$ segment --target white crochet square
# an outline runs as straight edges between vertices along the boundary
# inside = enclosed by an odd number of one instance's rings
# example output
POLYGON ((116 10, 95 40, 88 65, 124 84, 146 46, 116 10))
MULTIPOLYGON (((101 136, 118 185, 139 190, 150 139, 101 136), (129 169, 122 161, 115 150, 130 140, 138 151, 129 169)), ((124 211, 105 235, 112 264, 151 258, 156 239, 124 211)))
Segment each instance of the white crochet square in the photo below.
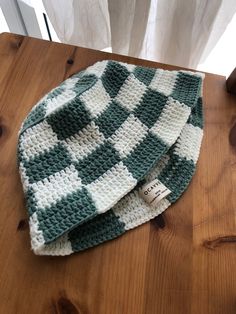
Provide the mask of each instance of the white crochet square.
POLYGON ((170 147, 176 140, 185 124, 186 123, 191 111, 191 108, 184 104, 177 101, 170 97, 169 97, 160 116, 157 121, 151 129, 151 132, 160 138, 170 147))
POLYGON ((132 111, 141 101, 143 96, 147 89, 146 85, 141 82, 132 74, 130 75, 129 75, 120 89, 115 99, 117 101, 124 107, 130 111, 132 111))
POLYGON ((30 185, 29 180, 29 178, 26 173, 26 170, 23 163, 21 162, 20 161, 19 167, 19 171, 21 179, 21 180, 23 187, 24 192, 28 192, 27 191, 30 185))
POLYGON ((67 79, 65 80, 67 81, 64 81, 63 85, 67 90, 69 89, 73 89, 78 82, 80 78, 76 77, 72 77, 67 79))
POLYGON ((137 67, 135 65, 121 62, 119 63, 127 68, 126 69, 130 72, 134 72, 132 71, 137 67))
POLYGON ((160 69, 157 69, 155 74, 149 86, 152 89, 162 93, 167 96, 171 95, 173 91, 175 84, 177 76, 177 72, 175 71, 168 71, 160 69))
POLYGON ((45 242, 42 230, 40 230, 39 223, 37 215, 37 212, 34 212, 30 218, 29 220, 29 224, 31 239, 31 246, 35 253, 38 254, 39 254, 40 250, 42 250, 44 246, 45 242))
POLYGON ((37 204, 37 207, 41 209, 45 208, 54 204, 58 201, 64 196, 66 197, 69 194, 81 188, 82 184, 77 171, 73 165, 64 169, 42 180, 32 184, 31 186, 34 192, 35 199, 37 204))
POLYGON ((56 135, 53 131, 50 125, 44 119, 44 121, 35 125, 30 128, 26 129, 26 130, 21 136, 20 142, 19 146, 24 158, 28 161, 29 159, 34 157, 46 151, 48 151, 56 145, 57 145, 59 141, 58 140, 56 135))
POLYGON ((198 159, 200 148, 203 134, 203 130, 200 128, 191 124, 186 124, 181 132, 180 136, 176 144, 175 148, 174 153, 183 158, 185 158, 188 160, 192 160, 196 165, 196 163, 198 159))
POLYGON ((72 90, 68 89, 61 94, 50 99, 46 100, 46 117, 54 111, 60 108, 70 101, 76 97, 76 93, 72 90))
POLYGON ((137 181, 128 170, 126 166, 121 162, 116 165, 109 170, 96 180, 90 184, 86 186, 86 187, 95 203, 97 209, 99 214, 105 212, 116 204, 118 200, 128 193, 128 192, 134 188, 137 183, 137 181))
POLYGON ((131 114, 123 124, 119 127, 111 138, 111 142, 119 153, 119 155, 123 158, 127 156, 135 147, 146 135, 148 130, 148 127, 142 123, 139 119, 132 114, 131 114))
POLYGON ((91 122, 91 124, 87 126, 77 134, 74 135, 64 141, 63 142, 73 161, 81 160, 82 159, 88 155, 93 151, 101 144, 102 144, 105 139, 103 134, 99 131, 99 127, 93 122, 91 122))
POLYGON ((103 74, 105 69, 108 61, 106 60, 98 62, 91 66, 86 69, 84 73, 87 74, 91 74, 96 75, 99 79, 103 74))
POLYGON ((98 116, 106 109, 109 104, 111 100, 111 99, 109 95, 106 91, 103 85, 101 80, 98 80, 95 85, 81 95, 80 98, 85 105, 88 110, 93 118, 97 117, 98 116))
POLYGON ((68 236, 68 233, 65 233, 65 234, 57 239, 53 242, 46 245, 40 250, 38 250, 37 254, 40 255, 53 255, 51 256, 59 255, 63 256, 72 254, 73 252, 72 246, 68 236))

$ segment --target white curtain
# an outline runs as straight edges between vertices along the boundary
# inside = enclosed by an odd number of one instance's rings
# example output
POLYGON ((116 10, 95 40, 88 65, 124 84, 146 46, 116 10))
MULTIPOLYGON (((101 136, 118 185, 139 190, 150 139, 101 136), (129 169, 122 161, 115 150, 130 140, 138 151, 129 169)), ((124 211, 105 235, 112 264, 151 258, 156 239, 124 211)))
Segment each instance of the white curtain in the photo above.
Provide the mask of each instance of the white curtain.
POLYGON ((99 49, 100 50, 110 46, 111 38, 108 4, 106 0, 55 0, 42 0, 47 14, 55 30, 60 41, 64 43, 81 46, 89 48, 99 49))
POLYGON ((112 52, 128 55, 191 68, 196 68, 199 63, 203 61, 214 47, 228 25, 236 11, 236 0, 230 0, 112 0, 43 0, 46 11, 55 30, 59 38, 62 42, 96 49, 112 48, 112 52))

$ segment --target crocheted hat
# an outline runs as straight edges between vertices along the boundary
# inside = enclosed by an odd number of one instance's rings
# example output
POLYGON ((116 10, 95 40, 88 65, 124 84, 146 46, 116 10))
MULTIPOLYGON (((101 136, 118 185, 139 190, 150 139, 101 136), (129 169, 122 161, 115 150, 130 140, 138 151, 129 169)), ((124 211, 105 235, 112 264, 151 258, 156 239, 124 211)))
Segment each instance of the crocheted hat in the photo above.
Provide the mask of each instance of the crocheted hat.
POLYGON ((32 250, 38 255, 66 255, 85 249, 114 238, 135 227, 157 216, 177 200, 187 187, 193 175, 198 157, 203 133, 202 100, 202 86, 203 74, 184 71, 167 71, 111 61, 102 61, 71 77, 40 100, 34 107, 24 122, 19 133, 18 155, 20 172, 28 208, 32 250))

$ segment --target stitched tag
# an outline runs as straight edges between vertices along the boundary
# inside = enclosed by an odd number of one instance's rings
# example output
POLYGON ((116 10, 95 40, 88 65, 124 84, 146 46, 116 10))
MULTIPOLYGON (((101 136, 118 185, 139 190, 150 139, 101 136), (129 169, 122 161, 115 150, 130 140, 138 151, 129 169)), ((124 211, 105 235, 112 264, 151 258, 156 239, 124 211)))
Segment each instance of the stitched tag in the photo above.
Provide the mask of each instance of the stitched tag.
POLYGON ((155 205, 162 199, 171 193, 171 191, 163 184, 158 180, 156 179, 145 185, 141 188, 140 187, 139 193, 144 200, 150 205, 155 205))

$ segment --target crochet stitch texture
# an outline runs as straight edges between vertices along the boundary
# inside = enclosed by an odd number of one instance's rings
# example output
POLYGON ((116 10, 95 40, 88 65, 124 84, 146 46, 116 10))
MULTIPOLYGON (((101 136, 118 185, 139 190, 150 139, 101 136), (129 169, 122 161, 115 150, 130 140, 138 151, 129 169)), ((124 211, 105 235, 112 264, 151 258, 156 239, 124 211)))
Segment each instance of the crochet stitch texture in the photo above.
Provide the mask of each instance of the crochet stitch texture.
POLYGON ((41 99, 34 107, 22 125, 19 135, 18 152, 19 168, 28 207, 32 250, 38 255, 67 255, 93 246, 121 235, 126 231, 146 222, 160 214, 179 198, 188 185, 194 173, 199 154, 203 134, 202 97, 202 86, 203 74, 184 71, 168 71, 105 60, 98 62, 68 79, 41 99), (157 178, 172 192, 156 205, 150 205, 141 198, 138 191, 140 186, 157 178))

